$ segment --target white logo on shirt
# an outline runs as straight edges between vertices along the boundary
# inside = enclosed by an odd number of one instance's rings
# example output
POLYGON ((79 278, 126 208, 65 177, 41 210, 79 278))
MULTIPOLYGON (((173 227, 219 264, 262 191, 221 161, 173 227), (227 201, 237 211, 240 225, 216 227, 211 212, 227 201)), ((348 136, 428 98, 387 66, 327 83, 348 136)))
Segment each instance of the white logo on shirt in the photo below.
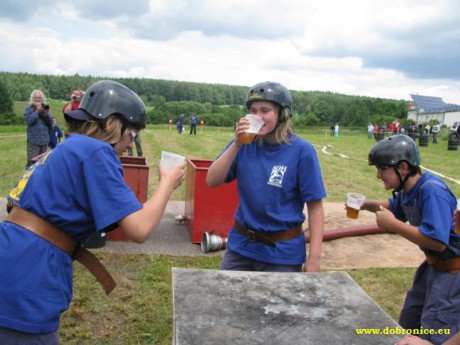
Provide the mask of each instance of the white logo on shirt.
POLYGON ((282 187, 282 184, 287 167, 285 166, 273 166, 272 171, 269 179, 268 184, 277 187, 282 187))

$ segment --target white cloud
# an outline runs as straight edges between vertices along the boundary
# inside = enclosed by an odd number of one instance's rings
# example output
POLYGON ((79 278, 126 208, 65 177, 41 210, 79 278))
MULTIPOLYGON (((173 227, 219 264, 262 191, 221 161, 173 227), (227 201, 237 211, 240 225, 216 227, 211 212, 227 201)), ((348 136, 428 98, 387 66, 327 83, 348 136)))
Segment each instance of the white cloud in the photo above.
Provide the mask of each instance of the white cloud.
POLYGON ((8 0, 5 5, 10 11, 0 14, 0 45, 5 53, 0 58, 0 66, 5 71, 71 75, 75 74, 111 77, 140 77, 249 86, 263 80, 279 81, 294 90, 318 90, 395 99, 408 99, 411 92, 441 97, 447 102, 460 104, 460 31, 458 27, 460 8, 456 1, 400 0, 373 1, 361 0, 293 0, 277 1, 235 0, 228 2, 197 0, 140 0, 117 3, 107 0, 80 0, 77 5, 69 0, 46 0, 35 6, 35 13, 29 14, 33 2, 8 0))

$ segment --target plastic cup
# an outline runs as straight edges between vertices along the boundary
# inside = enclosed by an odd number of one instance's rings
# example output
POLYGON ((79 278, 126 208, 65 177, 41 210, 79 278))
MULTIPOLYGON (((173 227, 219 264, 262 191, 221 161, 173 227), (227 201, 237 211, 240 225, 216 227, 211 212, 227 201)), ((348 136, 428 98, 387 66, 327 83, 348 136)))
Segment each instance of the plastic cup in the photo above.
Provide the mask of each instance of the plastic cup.
POLYGON ((245 144, 251 144, 255 137, 258 133, 263 125, 264 125, 264 121, 258 116, 253 114, 248 114, 244 117, 249 119, 249 123, 250 125, 249 129, 245 131, 244 135, 240 136, 240 141, 245 144))
POLYGON ((182 162, 187 158, 184 156, 169 152, 165 151, 161 151, 161 155, 160 164, 164 166, 165 168, 170 169, 176 165, 182 162))
POLYGON ((357 193, 347 193, 346 212, 346 216, 351 219, 356 219, 358 218, 360 209, 365 199, 365 196, 361 194, 357 193))
POLYGON ((460 234, 460 199, 457 199, 457 211, 456 220, 455 229, 455 233, 460 234))

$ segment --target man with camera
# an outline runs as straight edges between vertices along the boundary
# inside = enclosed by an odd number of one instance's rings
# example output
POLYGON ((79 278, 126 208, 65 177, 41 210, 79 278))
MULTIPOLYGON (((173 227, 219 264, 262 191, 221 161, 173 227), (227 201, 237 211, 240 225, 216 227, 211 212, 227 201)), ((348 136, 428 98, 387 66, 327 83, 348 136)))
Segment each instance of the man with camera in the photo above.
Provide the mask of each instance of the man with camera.
POLYGON ((24 116, 27 126, 27 160, 26 169, 30 167, 34 163, 33 158, 47 151, 49 140, 49 133, 52 127, 52 118, 49 106, 46 102, 46 98, 41 90, 34 90, 31 94, 30 99, 30 103, 24 110, 24 116))
POLYGON ((71 93, 69 102, 67 102, 62 111, 63 113, 72 111, 78 109, 80 104, 81 98, 83 97, 83 93, 82 91, 78 89, 74 89, 71 93))

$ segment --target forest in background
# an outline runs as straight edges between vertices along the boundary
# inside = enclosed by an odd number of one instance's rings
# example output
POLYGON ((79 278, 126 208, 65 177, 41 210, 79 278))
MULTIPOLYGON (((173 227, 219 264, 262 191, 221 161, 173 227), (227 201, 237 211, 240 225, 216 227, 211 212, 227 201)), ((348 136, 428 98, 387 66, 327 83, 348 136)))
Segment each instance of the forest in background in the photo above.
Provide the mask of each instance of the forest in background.
MULTIPOLYGON (((43 75, 23 73, 0 72, 0 125, 17 124, 23 124, 22 114, 13 114, 13 102, 28 101, 32 90, 39 89, 43 91, 48 99, 67 101, 72 90, 77 89, 85 90, 93 83, 99 80, 110 79, 122 83, 134 91, 142 98, 148 109, 148 123, 153 124, 166 123, 170 119, 176 120, 182 113, 187 117, 194 113, 207 125, 229 127, 247 112, 244 105, 246 94, 250 86, 199 83, 145 78, 109 78, 86 76, 43 75)), ((327 126, 337 123, 341 126, 352 128, 365 128, 369 122, 380 124, 384 122, 390 123, 397 117, 403 125, 406 121, 408 101, 348 95, 330 92, 318 91, 306 91, 290 90, 293 98, 293 104, 292 108, 294 125, 302 127, 327 126)))

